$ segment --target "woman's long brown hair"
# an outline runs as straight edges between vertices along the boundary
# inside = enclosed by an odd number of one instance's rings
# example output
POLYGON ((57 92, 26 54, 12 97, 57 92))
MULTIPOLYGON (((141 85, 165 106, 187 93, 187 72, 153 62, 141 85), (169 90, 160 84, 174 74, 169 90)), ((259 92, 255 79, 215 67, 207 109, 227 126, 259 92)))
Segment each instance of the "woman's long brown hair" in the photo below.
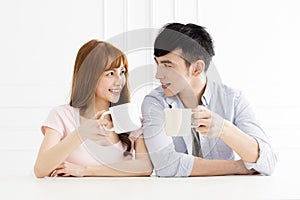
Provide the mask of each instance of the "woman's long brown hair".
MULTIPOLYGON (((106 42, 102 41, 95 40, 91 40, 82 46, 78 51, 74 67, 72 83, 71 95, 69 105, 73 107, 78 108, 81 110, 85 110, 90 105, 94 103, 95 93, 97 85, 99 78, 105 70, 109 70, 120 67, 122 63, 128 73, 128 64, 127 59, 124 53, 112 45, 106 42)), ((126 73, 126 82, 121 93, 119 101, 115 105, 126 103, 130 101, 129 91, 127 81, 128 77, 126 73)), ((131 149, 131 142, 128 137, 128 133, 118 134, 118 135, 123 145, 128 146, 123 155, 128 155, 131 149)))

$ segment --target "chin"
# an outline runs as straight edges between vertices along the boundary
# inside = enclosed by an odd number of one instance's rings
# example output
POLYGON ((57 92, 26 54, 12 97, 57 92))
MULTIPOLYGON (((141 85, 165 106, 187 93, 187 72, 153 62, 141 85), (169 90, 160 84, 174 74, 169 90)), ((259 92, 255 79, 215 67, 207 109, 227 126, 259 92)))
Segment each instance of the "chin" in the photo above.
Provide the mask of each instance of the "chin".
POLYGON ((117 103, 118 102, 120 98, 113 98, 109 101, 112 103, 117 103))
POLYGON ((164 92, 165 95, 169 97, 173 97, 171 96, 177 95, 175 94, 168 89, 165 89, 164 92))

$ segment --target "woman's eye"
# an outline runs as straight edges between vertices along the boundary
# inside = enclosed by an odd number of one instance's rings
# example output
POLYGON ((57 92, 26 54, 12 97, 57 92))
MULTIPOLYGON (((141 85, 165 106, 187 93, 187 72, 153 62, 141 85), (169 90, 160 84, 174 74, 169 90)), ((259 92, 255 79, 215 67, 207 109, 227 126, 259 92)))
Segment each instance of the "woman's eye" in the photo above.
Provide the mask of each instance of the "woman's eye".
POLYGON ((110 71, 112 72, 107 73, 107 76, 111 76, 114 75, 114 72, 110 71))
POLYGON ((126 70, 122 70, 121 73, 122 74, 126 74, 126 70))

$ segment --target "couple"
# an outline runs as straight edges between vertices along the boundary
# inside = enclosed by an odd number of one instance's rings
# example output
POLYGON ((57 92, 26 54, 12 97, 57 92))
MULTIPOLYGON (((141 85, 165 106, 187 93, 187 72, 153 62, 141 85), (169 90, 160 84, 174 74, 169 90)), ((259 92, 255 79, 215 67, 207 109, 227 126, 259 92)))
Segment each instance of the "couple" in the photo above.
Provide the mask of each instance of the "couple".
POLYGON ((238 174, 245 175, 259 173, 266 175, 272 175, 276 162, 276 156, 269 143, 268 139, 256 118, 248 102, 240 91, 231 88, 207 79, 205 74, 214 55, 212 39, 208 33, 203 27, 193 24, 187 24, 172 23, 164 26, 156 38, 154 46, 154 54, 157 65, 156 77, 163 84, 145 97, 142 105, 143 127, 135 131, 128 133, 117 134, 113 131, 107 131, 104 127, 112 128, 112 122, 110 118, 101 118, 102 114, 115 104, 122 104, 130 101, 127 80, 128 65, 126 57, 122 52, 112 45, 102 41, 91 40, 80 48, 75 63, 70 101, 68 105, 59 106, 53 109, 42 126, 43 139, 34 168, 36 177, 57 176, 150 176, 154 167, 157 176, 168 177, 204 176, 238 174), (166 135, 164 127, 164 112, 165 108, 193 108, 193 120, 197 125, 187 136, 173 137, 166 135), (100 160, 93 156, 95 148, 102 155, 100 160), (238 154, 241 160, 234 160, 234 151, 238 154))

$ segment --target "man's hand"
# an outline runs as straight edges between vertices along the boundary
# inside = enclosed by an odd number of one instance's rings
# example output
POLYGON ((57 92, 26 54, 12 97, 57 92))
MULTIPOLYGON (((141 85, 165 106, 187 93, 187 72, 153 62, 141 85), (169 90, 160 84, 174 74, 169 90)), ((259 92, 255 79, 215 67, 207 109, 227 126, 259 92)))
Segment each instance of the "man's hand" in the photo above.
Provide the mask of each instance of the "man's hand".
POLYGON ((251 175, 255 173, 256 171, 253 169, 248 170, 245 166, 243 160, 237 160, 235 161, 237 165, 237 173, 235 174, 240 175, 251 175))
POLYGON ((210 137, 211 138, 215 138, 220 136, 221 135, 225 120, 217 114, 213 112, 202 106, 199 106, 192 110, 195 112, 193 115, 194 120, 194 124, 200 126, 196 128, 196 132, 197 131, 204 136, 210 137))

